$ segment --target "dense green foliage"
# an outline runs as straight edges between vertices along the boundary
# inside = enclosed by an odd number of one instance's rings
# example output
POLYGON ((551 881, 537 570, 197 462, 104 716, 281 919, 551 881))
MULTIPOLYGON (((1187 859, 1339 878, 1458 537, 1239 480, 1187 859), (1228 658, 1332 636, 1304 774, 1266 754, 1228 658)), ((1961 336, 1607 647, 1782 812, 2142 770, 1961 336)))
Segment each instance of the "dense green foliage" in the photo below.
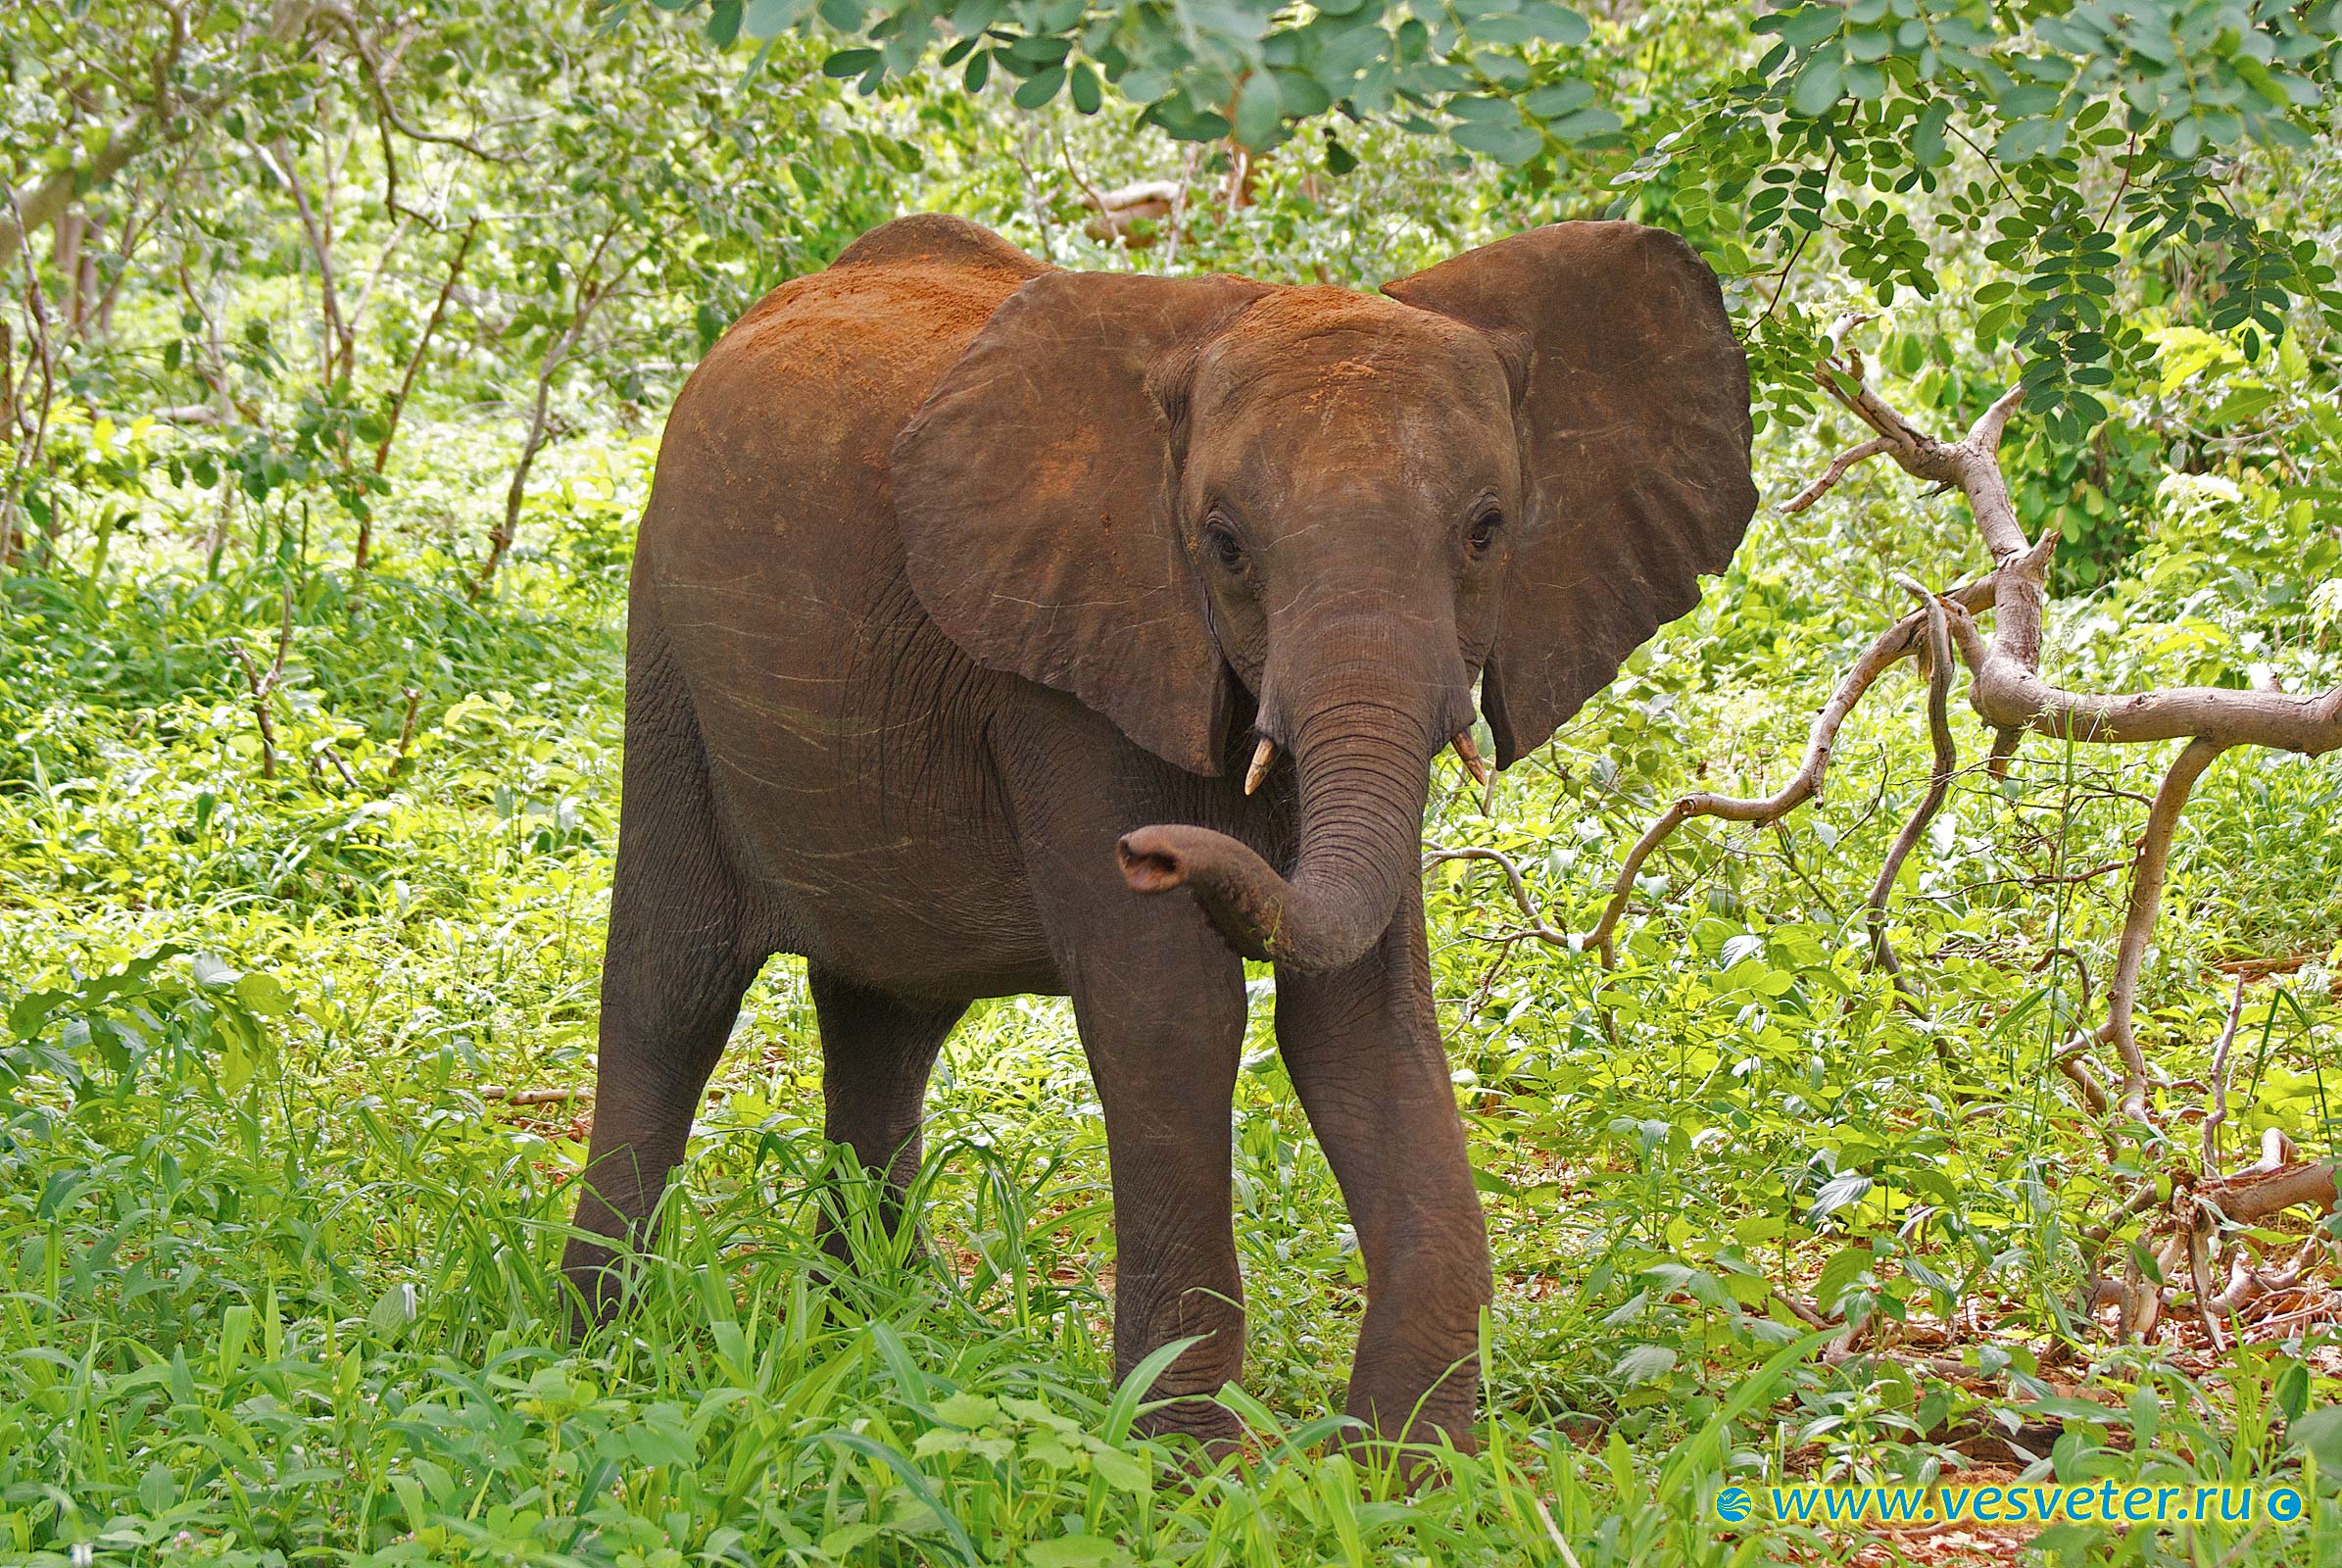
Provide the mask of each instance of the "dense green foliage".
MULTIPOLYGON (((1352 0, 1304 8, 1258 0, 1222 5, 1091 4, 1082 0, 707 0, 706 32, 719 43, 839 28, 869 41, 828 53, 822 69, 867 92, 933 60, 979 91, 998 70, 1016 108, 1037 109, 1065 94, 1078 114, 1099 113, 1107 84, 1172 136, 1274 149, 1324 117, 1325 164, 1337 174, 1356 166, 1334 123, 1388 123, 1488 159, 1542 192, 1611 171, 1635 211, 1693 235, 1728 272, 1785 276, 1826 227, 1838 238, 1837 265, 1884 305, 1900 290, 1934 295, 1947 277, 1914 219, 1982 237, 1992 275, 1973 278, 1981 340, 2012 339, 2023 356, 2028 408, 2069 445, 2108 415, 2103 390, 2148 353, 2113 310, 2118 233, 2140 237, 2133 259, 2167 248, 2216 256, 2222 286, 2213 324, 2276 335, 2291 300, 2309 297, 2342 318, 2334 270, 2313 242, 2263 227, 2225 197, 2233 158, 2249 144, 2302 151, 2330 110, 2342 47, 2342 5, 2202 0, 1992 6, 1970 0, 1865 0, 1788 4, 1752 19, 1700 7, 1622 8, 1599 22, 1550 0, 1352 0), (1917 191, 1934 199, 1918 214, 1892 198, 1917 191)), ((1776 395, 1799 411, 1816 352, 1813 324, 1768 312, 1766 347, 1776 395)), ((652 0, 660 10, 696 11, 702 0, 652 0)))
MULTIPOLYGON (((1616 970, 1536 939, 1486 864, 1433 868, 1435 976, 1497 1248, 1487 1449, 1412 1499, 1324 1447, 1362 1299, 1362 1269, 1255 998, 1238 1137, 1254 1452, 1193 1485, 1134 1442, 1101 1338, 1114 1256, 1098 1111, 1063 1006, 1006 1000, 970 1015, 938 1077, 925 1202, 934 1259, 865 1231, 861 1273, 825 1282, 808 1265, 817 1206, 871 1207, 818 1140, 818 1058, 799 966, 777 961, 753 994, 696 1144, 642 1318, 572 1349, 552 1280, 585 1107, 490 1092, 586 1085, 615 811, 624 574, 665 402, 706 344, 755 297, 901 209, 960 211, 1069 266, 1209 268, 1365 286, 1528 223, 1617 210, 1685 230, 1720 266, 1761 375, 1763 493, 1782 500, 1860 433, 1809 390, 1814 354, 1840 314, 1897 406, 1948 433, 2021 374, 2040 388, 2006 448, 2021 517, 2063 534, 2050 668, 2074 688, 2342 682, 2342 343, 2319 296, 2342 225, 2328 7, 2204 8, 2178 85, 2157 82, 2146 31, 2108 51, 2078 34, 2100 9, 1801 8, 1767 23, 1692 7, 1442 11, 1408 63, 1486 75, 1394 77, 1382 104, 1291 83, 1360 27, 1359 80, 1411 36, 1381 10, 1002 8, 985 49, 1026 109, 919 72, 931 8, 821 8, 833 27, 898 23, 872 63, 772 0, 715 10, 730 46, 649 13, 274 7, 18 6, 0 20, 0 168, 32 239, 8 245, 0 680, 0 1558, 40 1561, 1737 1563, 1848 1556, 1862 1537, 1712 1517, 1725 1478, 1925 1479, 1973 1462, 2068 1478, 2289 1481, 2313 1499, 2298 1522, 2159 1531, 2061 1526, 2036 1544, 2062 1562, 2298 1564, 2342 1559, 2331 1297, 2306 1288, 2212 1355, 2192 1320, 2125 1346, 2084 1304, 2086 1229, 2137 1178, 2187 1166, 2235 959, 2278 959, 2247 993, 2223 1158, 2241 1164, 2269 1128, 2318 1156, 2334 1152, 2342 776, 2332 758, 2232 757, 2185 817, 2141 1021, 2174 1144, 2116 1161, 2048 1058, 2104 989, 2142 796, 2168 757, 2031 744, 2005 784, 1965 772, 1895 897, 1917 1005, 1870 968, 1860 897, 1928 765, 1917 681, 1894 675, 1846 729, 1827 801, 1767 833, 1687 830, 1646 866, 1616 970), (1136 257, 1087 233, 1096 191, 1173 174, 1189 193, 1136 257), (1278 95, 1260 150, 1175 144, 1255 65, 1278 95), (1537 131, 1424 138, 1398 120, 1494 123, 1477 99, 1542 118, 1537 131), (1930 73, 1891 19, 1986 32, 1930 73), (1345 98, 1338 138, 1281 137, 1345 98), (1850 1339, 1824 1357, 1790 1298, 1850 1339), (1200 64, 1147 57, 1167 24, 1200 64)), ((1837 669, 1906 605, 1890 574, 1948 584, 1982 563, 1965 513, 1875 466, 1799 516, 1762 515, 1732 572, 1481 811, 1443 761, 1429 836, 1512 853, 1555 925, 1586 928, 1629 843, 1679 790, 1778 785, 1837 669)), ((2267 1235, 2288 1256, 2315 1221, 2291 1215, 2267 1235)))

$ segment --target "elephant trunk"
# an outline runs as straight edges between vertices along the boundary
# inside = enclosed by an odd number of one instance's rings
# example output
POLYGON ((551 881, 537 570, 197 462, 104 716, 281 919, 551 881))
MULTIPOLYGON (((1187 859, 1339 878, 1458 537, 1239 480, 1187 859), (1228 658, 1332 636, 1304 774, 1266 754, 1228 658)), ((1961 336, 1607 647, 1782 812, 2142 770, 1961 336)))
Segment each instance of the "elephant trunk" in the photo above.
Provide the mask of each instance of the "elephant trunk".
POLYGON ((1397 659, 1386 633, 1352 659, 1316 661, 1307 678, 1281 682, 1274 661, 1263 690, 1262 733, 1289 735, 1299 786, 1298 854, 1290 878, 1280 874, 1247 845, 1203 827, 1170 825, 1142 828, 1122 838, 1117 853, 1127 881, 1140 892, 1157 893, 1187 885, 1236 951, 1305 974, 1338 970, 1360 960, 1388 927, 1402 892, 1418 885, 1421 831, 1431 760, 1471 717, 1467 676, 1449 635, 1425 658, 1397 659), (1421 681, 1394 683, 1392 669, 1428 669, 1421 681))

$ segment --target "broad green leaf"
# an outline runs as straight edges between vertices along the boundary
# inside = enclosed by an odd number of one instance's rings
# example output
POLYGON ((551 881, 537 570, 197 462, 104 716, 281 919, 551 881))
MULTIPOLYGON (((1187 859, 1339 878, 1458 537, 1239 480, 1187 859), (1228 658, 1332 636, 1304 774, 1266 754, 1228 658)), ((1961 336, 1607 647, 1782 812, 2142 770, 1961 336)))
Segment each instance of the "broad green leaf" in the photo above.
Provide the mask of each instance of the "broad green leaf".
POLYGON ((1068 74, 1062 66, 1051 66, 1041 70, 1018 85, 1011 96, 1012 103, 1019 109, 1033 110, 1050 102, 1064 85, 1068 74))
POLYGON ((1620 1358, 1612 1369, 1611 1376, 1614 1381, 1630 1386, 1647 1382, 1674 1369, 1680 1354, 1672 1346, 1643 1345, 1633 1348, 1620 1358))
POLYGON ((2316 1459, 2321 1479, 2342 1477, 2342 1405, 2325 1405, 2302 1415, 2290 1422, 2286 1430, 2286 1438, 2316 1459))
POLYGON ((855 48, 837 51, 827 57, 823 65, 824 74, 834 78, 848 78, 857 76, 880 63, 881 53, 877 49, 855 48))
POLYGON ((1913 127, 1911 145, 1913 160, 1921 169, 1936 169, 1949 162, 1946 134, 1952 108, 1949 99, 1937 98, 1927 105, 1913 127))
POLYGON ((1552 120, 1586 107, 1593 101, 1594 89, 1589 83, 1576 79, 1568 79, 1536 89, 1523 96, 1519 105, 1529 115, 1539 120, 1552 120))
POLYGON ((765 39, 776 37, 792 28, 812 14, 814 0, 750 0, 743 17, 742 29, 751 38, 765 39))
POLYGON ((1235 103, 1234 133, 1239 143, 1251 148, 1264 148, 1275 138, 1280 122, 1280 94, 1275 78, 1263 70, 1249 75, 1239 90, 1235 103))
POLYGON ((1543 137, 1539 131, 1519 122, 1517 117, 1508 122, 1500 121, 1476 121, 1459 122, 1449 128, 1449 136, 1459 146, 1488 155, 1507 167, 1516 167, 1531 161, 1543 147, 1543 137))
POLYGON ((1837 46, 1832 43, 1816 50, 1800 69, 1790 87, 1789 106, 1795 113, 1808 118, 1819 118, 1837 103, 1843 86, 1843 58, 1837 46))
POLYGON ((285 987, 272 976, 255 972, 242 975, 234 984, 234 996, 251 1011, 264 1017, 280 1015, 290 1009, 293 1002, 285 987))

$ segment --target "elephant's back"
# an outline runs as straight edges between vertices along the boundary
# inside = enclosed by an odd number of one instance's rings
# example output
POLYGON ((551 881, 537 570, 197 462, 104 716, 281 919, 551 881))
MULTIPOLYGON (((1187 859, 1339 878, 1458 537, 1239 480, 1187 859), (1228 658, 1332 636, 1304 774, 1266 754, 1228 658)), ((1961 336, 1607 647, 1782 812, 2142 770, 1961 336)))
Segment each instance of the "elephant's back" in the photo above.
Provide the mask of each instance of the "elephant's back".
POLYGON ((820 540, 822 497, 866 514, 885 495, 891 442, 1002 300, 1046 267, 983 229, 955 219, 922 215, 889 223, 854 242, 826 270, 781 284, 729 328, 687 381, 667 421, 644 546, 657 557, 721 552, 727 535, 763 547, 820 540), (787 492, 791 505, 775 506, 776 492, 787 492))

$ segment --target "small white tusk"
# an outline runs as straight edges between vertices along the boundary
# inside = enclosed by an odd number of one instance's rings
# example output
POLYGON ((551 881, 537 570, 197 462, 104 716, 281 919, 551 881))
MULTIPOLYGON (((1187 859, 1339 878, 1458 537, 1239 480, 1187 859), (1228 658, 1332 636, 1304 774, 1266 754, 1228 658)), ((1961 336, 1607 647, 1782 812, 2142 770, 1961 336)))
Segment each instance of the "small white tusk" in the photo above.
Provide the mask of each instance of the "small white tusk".
POLYGON ((1488 765, 1475 749, 1470 731, 1458 731, 1451 741, 1451 745, 1466 769, 1485 789, 1490 782, 1491 774, 1488 765))
POLYGON ((1244 780, 1244 795, 1249 796, 1254 794, 1265 777, 1275 756, 1275 743, 1264 735, 1260 740, 1244 780))

